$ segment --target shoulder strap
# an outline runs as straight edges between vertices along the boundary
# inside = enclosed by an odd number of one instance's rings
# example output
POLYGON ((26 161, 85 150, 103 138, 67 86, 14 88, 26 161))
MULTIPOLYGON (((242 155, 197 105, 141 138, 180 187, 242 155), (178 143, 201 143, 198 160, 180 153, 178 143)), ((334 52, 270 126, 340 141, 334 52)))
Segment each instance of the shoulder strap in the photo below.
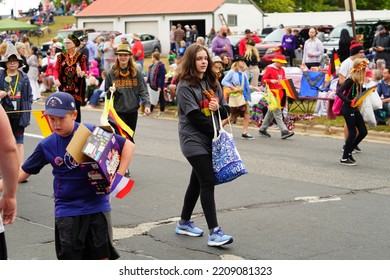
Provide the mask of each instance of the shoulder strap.
POLYGON ((0 90, 4 90, 4 81, 3 83, 4 79, 5 73, 4 69, 0 69, 0 90))

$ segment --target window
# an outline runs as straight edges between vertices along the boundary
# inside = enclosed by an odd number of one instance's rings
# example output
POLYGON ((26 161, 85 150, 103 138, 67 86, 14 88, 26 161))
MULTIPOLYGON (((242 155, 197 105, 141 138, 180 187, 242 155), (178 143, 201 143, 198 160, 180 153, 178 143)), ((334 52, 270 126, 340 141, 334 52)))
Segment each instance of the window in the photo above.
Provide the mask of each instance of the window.
POLYGON ((227 22, 228 26, 237 26, 237 15, 227 15, 227 22))

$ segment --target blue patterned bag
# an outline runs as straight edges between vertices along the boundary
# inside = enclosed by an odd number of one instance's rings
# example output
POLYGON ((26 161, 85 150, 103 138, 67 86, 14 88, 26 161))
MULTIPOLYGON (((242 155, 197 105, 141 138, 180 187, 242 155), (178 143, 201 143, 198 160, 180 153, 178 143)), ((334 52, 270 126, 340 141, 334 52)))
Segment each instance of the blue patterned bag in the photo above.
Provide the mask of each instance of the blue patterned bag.
POLYGON ((235 146, 233 135, 224 130, 222 126, 222 121, 219 112, 218 110, 219 126, 215 123, 214 113, 212 113, 212 117, 214 129, 214 137, 212 141, 212 161, 215 179, 215 185, 229 182, 235 179, 244 174, 248 173, 245 167, 235 146), (217 137, 217 127, 219 127, 219 134, 217 137))

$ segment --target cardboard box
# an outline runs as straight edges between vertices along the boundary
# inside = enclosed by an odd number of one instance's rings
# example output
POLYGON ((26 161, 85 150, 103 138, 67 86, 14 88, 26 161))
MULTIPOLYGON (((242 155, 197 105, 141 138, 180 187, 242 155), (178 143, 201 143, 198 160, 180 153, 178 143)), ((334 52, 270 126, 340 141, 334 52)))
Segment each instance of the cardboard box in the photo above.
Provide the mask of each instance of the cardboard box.
POLYGON ((91 185, 95 187, 97 193, 106 193, 106 187, 110 185, 111 180, 119 167, 121 150, 116 138, 110 127, 95 127, 92 133, 85 125, 80 124, 67 148, 67 152, 71 155, 88 177, 91 185))

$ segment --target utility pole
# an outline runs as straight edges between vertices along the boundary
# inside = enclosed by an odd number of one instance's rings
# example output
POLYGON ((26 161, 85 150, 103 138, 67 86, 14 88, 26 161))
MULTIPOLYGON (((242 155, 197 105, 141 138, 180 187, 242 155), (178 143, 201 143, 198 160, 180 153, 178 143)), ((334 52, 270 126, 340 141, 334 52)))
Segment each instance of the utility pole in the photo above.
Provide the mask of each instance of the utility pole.
POLYGON ((356 9, 356 1, 354 0, 344 0, 345 5, 345 9, 350 11, 352 27, 353 34, 353 38, 356 39, 356 26, 354 16, 354 9, 356 9))

